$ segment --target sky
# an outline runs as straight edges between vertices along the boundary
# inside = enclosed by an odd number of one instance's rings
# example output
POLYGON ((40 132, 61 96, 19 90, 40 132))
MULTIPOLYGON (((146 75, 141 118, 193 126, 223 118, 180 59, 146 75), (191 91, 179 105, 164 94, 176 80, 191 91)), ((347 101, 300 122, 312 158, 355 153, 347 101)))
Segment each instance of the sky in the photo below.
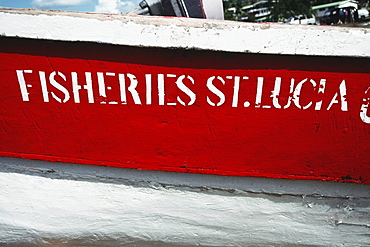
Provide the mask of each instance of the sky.
POLYGON ((0 0, 0 7, 25 8, 50 9, 57 10, 82 11, 85 12, 92 12, 115 13, 124 13, 137 7, 141 0, 0 0))

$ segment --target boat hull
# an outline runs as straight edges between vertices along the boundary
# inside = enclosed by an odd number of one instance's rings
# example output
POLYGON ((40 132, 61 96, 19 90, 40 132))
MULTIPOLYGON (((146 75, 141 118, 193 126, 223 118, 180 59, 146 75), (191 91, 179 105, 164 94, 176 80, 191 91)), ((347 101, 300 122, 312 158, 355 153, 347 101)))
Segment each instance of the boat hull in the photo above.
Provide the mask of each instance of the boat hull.
POLYGON ((120 46, 83 42, 68 42, 1 37, 0 42, 0 75, 2 79, 0 137, 0 155, 45 160, 140 169, 241 176, 342 181, 361 183, 370 183, 369 118, 367 112, 370 94, 369 86, 370 76, 367 58, 331 57, 254 54, 191 50, 120 46))

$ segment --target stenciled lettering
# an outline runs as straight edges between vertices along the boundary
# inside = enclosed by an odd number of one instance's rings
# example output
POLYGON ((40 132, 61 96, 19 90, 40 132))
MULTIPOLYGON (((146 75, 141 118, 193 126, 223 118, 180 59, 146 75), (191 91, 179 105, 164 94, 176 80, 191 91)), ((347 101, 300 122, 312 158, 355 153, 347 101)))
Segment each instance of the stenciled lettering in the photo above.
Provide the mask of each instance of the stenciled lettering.
MULTIPOLYGON (((127 105, 128 103, 138 105, 147 104, 145 105, 174 106, 178 105, 185 106, 193 106, 200 94, 205 96, 204 101, 211 106, 228 106, 233 108, 242 107, 250 107, 266 109, 287 109, 294 107, 303 110, 313 109, 317 111, 330 111, 338 104, 338 110, 345 112, 350 110, 347 98, 347 89, 346 80, 342 80, 331 96, 326 92, 328 87, 336 84, 332 82, 328 83, 327 79, 323 78, 317 80, 309 78, 285 78, 278 76, 273 78, 261 76, 252 77, 247 74, 243 75, 229 75, 225 76, 213 75, 198 81, 191 75, 166 73, 137 75, 132 73, 100 72, 75 72, 65 73, 61 71, 54 71, 50 72, 29 70, 15 70, 22 100, 28 102, 35 100, 39 97, 43 102, 48 103, 52 101, 60 103, 95 103, 111 105, 116 104, 127 105), (267 90, 271 90, 270 103, 264 95, 267 90), (202 88, 199 84, 204 84, 207 92, 197 92, 202 88), (158 96, 158 102, 153 102, 153 96, 156 92, 158 96), (303 92, 306 96, 304 100, 300 99, 303 92), (284 101, 279 95, 284 94, 284 101), (175 91, 178 95, 173 95, 175 91), (250 103, 254 101, 254 105, 250 103)), ((368 96, 363 99, 360 110, 360 119, 365 123, 370 123, 368 112, 370 98, 368 96)), ((370 88, 366 88, 365 95, 369 94, 370 88)))

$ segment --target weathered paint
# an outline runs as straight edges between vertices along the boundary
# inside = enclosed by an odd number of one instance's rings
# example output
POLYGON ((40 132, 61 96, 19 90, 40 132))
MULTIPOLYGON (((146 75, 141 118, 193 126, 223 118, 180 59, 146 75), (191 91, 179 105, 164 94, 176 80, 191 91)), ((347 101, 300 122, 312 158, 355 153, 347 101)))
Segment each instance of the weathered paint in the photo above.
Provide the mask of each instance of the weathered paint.
POLYGON ((184 49, 211 50, 229 52, 294 55, 368 57, 370 56, 370 32, 365 28, 351 28, 316 26, 295 26, 273 23, 250 23, 183 18, 130 16, 113 14, 81 13, 72 12, 20 9, 8 9, 0 7, 0 34, 4 36, 52 40, 92 42, 141 47, 150 47, 184 49))
POLYGON ((297 179, 313 179, 370 183, 369 153, 369 46, 365 45, 370 36, 366 30, 295 27, 279 25, 250 25, 225 22, 169 18, 153 18, 84 14, 33 10, 25 11, 1 9, 0 16, 1 21, 0 74, 2 80, 0 149, 1 155, 45 160, 144 169, 240 176, 252 176, 297 179), (230 43, 229 35, 239 33, 241 39, 230 43), (328 48, 328 41, 332 41, 331 46, 339 45, 337 54, 328 48), (258 49, 256 39, 262 38, 265 47, 258 49), (293 40, 285 39, 292 30, 296 35, 293 40), (27 24, 27 28, 22 25, 14 25, 14 21, 27 24), (261 54, 250 54, 243 51, 253 51, 261 54))
POLYGON ((72 246, 258 246, 369 246, 370 208, 369 185, 303 180, 293 180, 205 175, 151 171, 71 164, 65 164, 0 157, 0 245, 23 246, 65 245, 72 246))
POLYGON ((368 58, 345 58, 240 54, 146 48, 138 48, 87 43, 78 43, 7 38, 1 38, 2 114, 1 155, 34 159, 146 169, 226 175, 272 177, 277 178, 331 180, 370 183, 369 156, 368 90, 370 79, 368 58))
MULTIPOLYGON (((252 176, 263 176, 348 181, 368 183, 368 146, 367 101, 369 74, 369 33, 364 29, 297 27, 279 25, 202 21, 187 19, 153 18, 31 10, 27 11, 0 9, 0 16, 0 75, 2 86, 0 97, 0 150, 6 155, 29 158, 165 170, 188 154, 197 155, 199 160, 189 156, 177 171, 217 173, 221 169, 254 169, 252 176), (118 158, 129 153, 131 157, 111 161, 86 159, 87 156, 118 158), (239 167, 232 163, 237 155, 244 157, 239 167), (120 90, 120 78, 125 80, 125 91, 120 90), (126 93, 126 105, 120 102, 122 92, 126 93), (85 83, 91 72, 91 89, 85 83), (309 176, 286 172, 293 169, 309 176), (245 166, 257 160, 261 166, 245 166), (290 84, 293 77, 295 83, 290 96, 290 84), (310 169, 310 160, 320 161, 310 169), (278 163, 273 161, 285 155, 285 159, 278 163), (172 50, 143 47, 176 48, 172 50), (165 80, 158 88, 158 78, 165 80), (271 169, 272 174, 264 174, 265 169, 271 169), (129 88, 137 79, 138 86, 129 88), (72 156, 63 156, 72 149, 72 156), (185 84, 175 82, 181 77, 185 84), (13 150, 28 149, 27 153, 13 150), (282 92, 277 96, 280 82, 282 92), (289 96, 293 99, 286 108, 289 96), (242 54, 248 51, 260 54, 242 54), (226 101, 221 105, 222 94, 226 101), (201 171, 194 164, 200 164, 201 171)), ((4 157, 0 157, 0 244, 23 245, 163 246, 369 246, 369 185, 323 181, 234 176, 223 176, 59 163, 4 157)))

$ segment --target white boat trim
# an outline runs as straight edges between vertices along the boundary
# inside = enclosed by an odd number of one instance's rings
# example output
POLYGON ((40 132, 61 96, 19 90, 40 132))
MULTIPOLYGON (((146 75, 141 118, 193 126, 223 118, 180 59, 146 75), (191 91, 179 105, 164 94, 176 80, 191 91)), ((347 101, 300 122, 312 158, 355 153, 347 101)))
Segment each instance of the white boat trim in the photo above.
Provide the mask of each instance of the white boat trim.
POLYGON ((173 18, 133 16, 114 14, 82 13, 62 11, 0 8, 0 32, 1 36, 52 40, 94 42, 120 45, 169 48, 212 50, 216 51, 250 53, 296 55, 333 56, 370 57, 370 32, 364 28, 351 28, 320 26, 294 26, 282 24, 263 23, 259 24, 225 21, 183 18, 173 18))
POLYGON ((228 246, 364 246, 370 243, 368 232, 370 226, 369 215, 370 207, 369 186, 365 185, 330 182, 236 177, 133 170, 107 167, 45 162, 1 157, 0 165, 0 243, 29 246, 51 244, 55 245, 102 246, 228 246))

